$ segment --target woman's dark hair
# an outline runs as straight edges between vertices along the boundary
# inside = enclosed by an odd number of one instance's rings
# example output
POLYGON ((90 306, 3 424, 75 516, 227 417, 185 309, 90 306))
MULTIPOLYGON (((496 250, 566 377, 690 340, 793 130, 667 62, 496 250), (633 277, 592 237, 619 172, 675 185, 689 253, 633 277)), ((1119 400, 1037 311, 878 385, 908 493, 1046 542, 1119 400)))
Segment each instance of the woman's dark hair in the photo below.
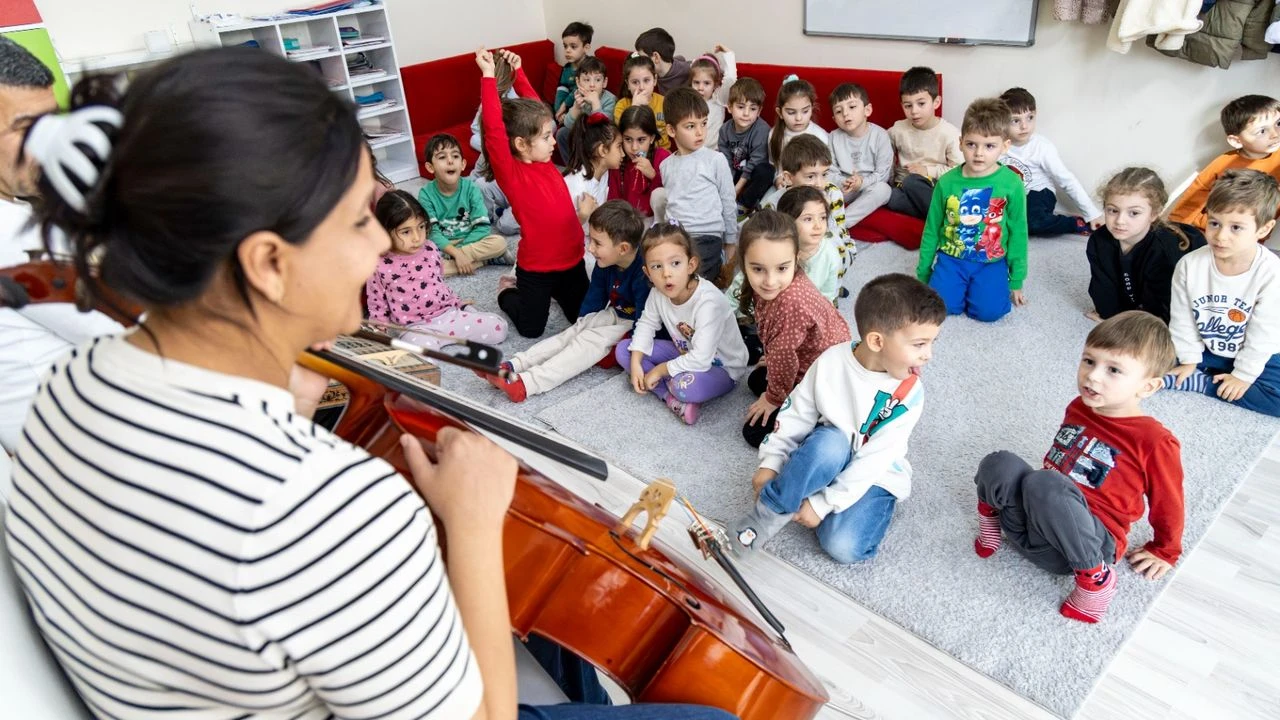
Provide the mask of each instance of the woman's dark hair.
POLYGON ((610 144, 620 137, 620 133, 612 118, 601 113, 597 113, 580 117, 570 130, 568 143, 565 149, 566 164, 562 174, 566 176, 585 170, 589 177, 593 174, 595 161, 597 157, 599 148, 603 146, 607 152, 610 144))
POLYGON ((785 242, 791 246, 794 252, 796 275, 803 275, 803 271, 799 264, 799 240, 794 218, 777 210, 761 209, 754 213, 743 225, 739 234, 739 244, 737 256, 738 270, 743 276, 743 281, 738 299, 738 312, 747 316, 754 316, 754 290, 747 276, 747 252, 752 245, 761 240, 785 242))
POLYGON ((218 271, 228 268, 241 299, 251 308, 249 290, 236 253, 242 240, 256 231, 271 231, 293 244, 304 243, 353 184, 366 145, 352 105, 330 90, 312 69, 251 47, 198 50, 172 59, 135 77, 122 98, 115 90, 114 77, 89 77, 77 84, 70 103, 73 110, 90 104, 119 107, 123 120, 97 183, 86 191, 87 209, 80 213, 59 196, 47 180, 40 180, 43 201, 39 216, 48 246, 56 228, 69 236, 80 278, 90 277, 88 258, 100 255, 100 279, 104 285, 150 307, 179 306, 200 297, 218 271))
POLYGON ((421 219, 430 225, 430 221, 421 204, 410 194, 402 190, 391 190, 381 197, 375 207, 374 213, 377 220, 389 234, 409 219, 421 219))

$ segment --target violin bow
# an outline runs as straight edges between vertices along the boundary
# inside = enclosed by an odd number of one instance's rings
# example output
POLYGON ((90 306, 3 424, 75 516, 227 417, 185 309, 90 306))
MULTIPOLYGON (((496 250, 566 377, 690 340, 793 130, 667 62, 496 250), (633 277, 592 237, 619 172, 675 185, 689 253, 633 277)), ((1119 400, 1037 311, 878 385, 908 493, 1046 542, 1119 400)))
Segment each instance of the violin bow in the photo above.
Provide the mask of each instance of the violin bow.
POLYGON ((413 354, 441 361, 485 374, 494 375, 510 381, 512 373, 502 367, 503 354, 501 350, 493 346, 436 332, 381 321, 363 320, 360 328, 351 336, 386 345, 413 354), (423 347, 402 339, 406 335, 418 335, 440 339, 446 341, 440 350, 423 347), (460 352, 445 352, 446 348, 460 352))

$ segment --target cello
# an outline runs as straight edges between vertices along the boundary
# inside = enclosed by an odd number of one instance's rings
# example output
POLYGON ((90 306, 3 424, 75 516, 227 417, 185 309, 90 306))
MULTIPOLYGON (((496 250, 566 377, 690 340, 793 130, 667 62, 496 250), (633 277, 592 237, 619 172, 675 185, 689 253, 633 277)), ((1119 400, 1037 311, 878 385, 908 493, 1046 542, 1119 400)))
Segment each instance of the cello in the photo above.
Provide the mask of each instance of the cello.
MULTIPOLYGON (((504 523, 503 555, 512 631, 523 639, 534 633, 565 647, 609 676, 636 701, 693 703, 722 708, 746 720, 806 720, 815 716, 828 699, 824 687, 792 651, 779 625, 738 574, 711 532, 696 535, 694 541, 720 564, 756 608, 751 608, 657 537, 652 543, 633 540, 614 514, 581 498, 521 458, 513 498, 504 523), (756 622, 756 611, 773 627, 771 632, 756 622)), ((403 432, 415 435, 434 460, 434 438, 446 427, 486 433, 557 462, 563 469, 607 482, 609 467, 603 459, 446 391, 334 349, 309 351, 298 359, 299 365, 346 385, 350 399, 333 432, 385 460, 407 477, 409 470, 398 440, 403 432)), ((78 280, 72 267, 45 261, 0 270, 0 304, 25 294, 31 302, 75 302, 82 308, 105 305, 116 317, 137 318, 129 303, 78 280)), ((499 373, 500 353, 492 347, 469 344, 465 358, 437 351, 424 354, 484 372, 499 373)), ((359 337, 386 339, 366 330, 359 337)))

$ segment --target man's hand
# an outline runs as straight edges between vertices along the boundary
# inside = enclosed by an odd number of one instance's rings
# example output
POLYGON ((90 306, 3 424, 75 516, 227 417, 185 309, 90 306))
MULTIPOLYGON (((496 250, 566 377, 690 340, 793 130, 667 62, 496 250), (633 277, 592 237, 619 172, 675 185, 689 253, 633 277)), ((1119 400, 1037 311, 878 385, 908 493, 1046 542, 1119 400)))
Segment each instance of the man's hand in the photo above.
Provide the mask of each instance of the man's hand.
POLYGON ((807 498, 802 504, 798 512, 793 516, 793 520, 805 527, 812 529, 817 527, 821 522, 821 520, 813 509, 807 498))
POLYGON ((1172 565, 1144 549, 1137 549, 1127 554, 1127 558, 1133 569, 1147 579, 1152 581, 1161 579, 1168 571, 1172 569, 1172 565))
POLYGON ((1219 385, 1217 392, 1217 396, 1221 399, 1228 402, 1234 402, 1240 399, 1249 389, 1253 383, 1242 380, 1231 374, 1224 373, 1213 376, 1213 381, 1219 385))

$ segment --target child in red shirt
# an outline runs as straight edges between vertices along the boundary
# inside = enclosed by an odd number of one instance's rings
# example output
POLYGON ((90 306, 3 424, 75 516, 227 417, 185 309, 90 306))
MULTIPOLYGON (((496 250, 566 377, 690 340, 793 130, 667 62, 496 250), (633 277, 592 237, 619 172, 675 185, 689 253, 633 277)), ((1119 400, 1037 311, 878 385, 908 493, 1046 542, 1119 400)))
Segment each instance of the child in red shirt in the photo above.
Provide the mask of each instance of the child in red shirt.
POLYGON ((983 458, 976 476, 980 532, 973 545, 979 557, 990 557, 1006 539, 1036 566, 1057 574, 1074 573, 1075 586, 1059 610, 1063 616, 1092 624, 1101 620, 1116 591, 1114 565, 1125 553, 1130 524, 1143 516, 1145 495, 1155 539, 1126 555, 1133 568, 1152 581, 1162 578, 1180 556, 1184 516, 1180 442, 1166 427, 1144 413, 1139 403, 1162 387, 1162 376, 1177 362, 1168 328, 1158 317, 1142 311, 1125 311, 1099 324, 1088 335, 1076 376, 1080 395, 1069 404, 1062 424, 1038 471, 1010 452, 1000 451, 983 458))
POLYGON ((502 101, 498 93, 493 53, 482 48, 476 52, 476 62, 481 70, 481 120, 485 156, 499 187, 508 199, 523 234, 518 244, 515 276, 504 276, 499 282, 498 303, 522 337, 540 337, 545 330, 552 298, 560 305, 569 323, 575 322, 589 283, 584 263, 583 234, 576 207, 561 174, 551 162, 554 146, 554 120, 549 109, 538 97, 521 68, 521 57, 505 49, 497 52, 511 65, 515 74, 513 87, 520 98, 502 101))

